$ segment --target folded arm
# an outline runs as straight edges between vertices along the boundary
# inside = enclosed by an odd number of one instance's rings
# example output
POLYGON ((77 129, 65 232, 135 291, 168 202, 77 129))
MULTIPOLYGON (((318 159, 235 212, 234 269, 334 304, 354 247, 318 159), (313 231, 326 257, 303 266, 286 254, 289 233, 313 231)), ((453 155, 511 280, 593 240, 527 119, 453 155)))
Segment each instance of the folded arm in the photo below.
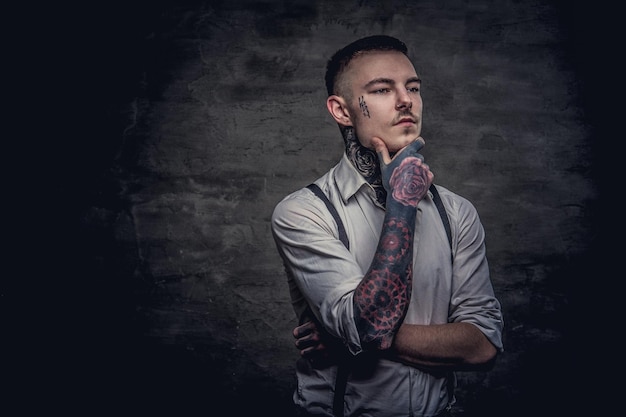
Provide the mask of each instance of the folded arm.
MULTIPOLYGON (((497 349, 477 327, 470 323, 463 322, 435 325, 425 325, 403 324, 399 327, 391 347, 384 354, 387 359, 398 361, 427 372, 470 371, 488 370, 493 367, 497 356, 497 349)), ((302 356, 314 363, 321 363, 336 354, 341 347, 335 343, 333 338, 318 328, 313 321, 308 321, 294 329, 295 346, 299 349, 302 356)))
POLYGON ((424 325, 402 324, 396 334, 392 347, 389 352, 389 358, 400 361, 417 368, 428 371, 446 371, 487 370, 492 366, 497 356, 497 349, 477 327, 471 323, 461 322, 436 325, 424 325))

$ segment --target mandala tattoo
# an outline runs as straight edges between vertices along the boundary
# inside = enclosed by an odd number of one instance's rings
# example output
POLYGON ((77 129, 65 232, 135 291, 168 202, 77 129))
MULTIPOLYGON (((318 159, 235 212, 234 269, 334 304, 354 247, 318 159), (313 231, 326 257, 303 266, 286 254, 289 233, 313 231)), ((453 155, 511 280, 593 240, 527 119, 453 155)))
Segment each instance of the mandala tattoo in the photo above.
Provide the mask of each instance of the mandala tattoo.
POLYGON ((386 203, 387 193, 383 185, 378 157, 374 151, 361 145, 352 126, 348 126, 341 129, 342 135, 344 139, 346 155, 352 164, 357 170, 373 188, 376 194, 376 200, 379 205, 384 208, 386 203))
POLYGON ((376 254, 377 259, 382 262, 393 264, 404 259, 411 248, 411 241, 412 236, 410 228, 400 219, 390 219, 385 225, 383 234, 381 237, 379 247, 376 254))
MULTIPOLYGON (((357 287, 355 297, 358 301, 355 306, 359 313, 361 324, 367 327, 366 335, 363 341, 367 342, 388 340, 387 336, 394 333, 404 317, 410 297, 405 296, 410 292, 409 283, 405 282, 400 275, 385 268, 380 270, 372 270, 368 282, 357 287)), ((389 346, 378 346, 385 348, 389 346)))

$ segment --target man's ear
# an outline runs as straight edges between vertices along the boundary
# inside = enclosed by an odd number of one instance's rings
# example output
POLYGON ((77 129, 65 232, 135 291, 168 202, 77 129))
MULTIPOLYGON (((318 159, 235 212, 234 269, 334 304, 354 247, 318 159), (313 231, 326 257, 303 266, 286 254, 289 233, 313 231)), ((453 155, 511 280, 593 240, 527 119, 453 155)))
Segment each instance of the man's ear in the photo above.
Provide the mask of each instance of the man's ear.
POLYGON ((346 101, 341 97, 336 95, 332 95, 327 98, 327 108, 329 112, 336 122, 344 126, 353 126, 350 113, 346 101))

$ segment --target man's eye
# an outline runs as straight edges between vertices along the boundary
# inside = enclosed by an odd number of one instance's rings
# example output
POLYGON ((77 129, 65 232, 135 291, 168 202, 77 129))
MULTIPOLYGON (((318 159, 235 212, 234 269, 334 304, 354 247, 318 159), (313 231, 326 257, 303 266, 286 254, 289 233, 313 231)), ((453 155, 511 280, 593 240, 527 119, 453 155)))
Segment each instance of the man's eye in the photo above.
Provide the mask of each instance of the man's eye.
POLYGON ((382 89, 378 89, 373 92, 376 94, 384 94, 389 92, 390 90, 387 88, 380 88, 382 89))
POLYGON ((407 88, 407 92, 408 91, 412 93, 418 93, 420 91, 419 87, 411 87, 407 88))

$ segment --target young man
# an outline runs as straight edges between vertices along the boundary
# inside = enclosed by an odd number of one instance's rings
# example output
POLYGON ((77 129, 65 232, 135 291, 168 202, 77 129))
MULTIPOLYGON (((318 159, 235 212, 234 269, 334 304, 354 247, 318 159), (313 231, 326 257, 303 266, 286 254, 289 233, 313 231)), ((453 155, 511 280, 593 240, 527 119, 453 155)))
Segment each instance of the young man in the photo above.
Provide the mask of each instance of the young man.
POLYGON ((309 188, 298 190, 277 204, 272 217, 272 231, 287 273, 293 306, 301 322, 293 332, 302 355, 297 364, 297 386, 293 400, 304 415, 386 416, 445 416, 454 402, 455 370, 488 370, 503 347, 501 339, 503 326, 500 304, 494 295, 486 257, 483 228, 473 204, 443 187, 432 188, 433 174, 418 151, 423 146, 421 81, 408 57, 405 44, 389 36, 374 36, 357 40, 336 53, 328 63, 326 77, 328 94, 327 109, 341 130, 347 150, 338 164, 315 182, 331 203, 331 208, 309 188), (440 195, 441 213, 435 203, 440 195))

